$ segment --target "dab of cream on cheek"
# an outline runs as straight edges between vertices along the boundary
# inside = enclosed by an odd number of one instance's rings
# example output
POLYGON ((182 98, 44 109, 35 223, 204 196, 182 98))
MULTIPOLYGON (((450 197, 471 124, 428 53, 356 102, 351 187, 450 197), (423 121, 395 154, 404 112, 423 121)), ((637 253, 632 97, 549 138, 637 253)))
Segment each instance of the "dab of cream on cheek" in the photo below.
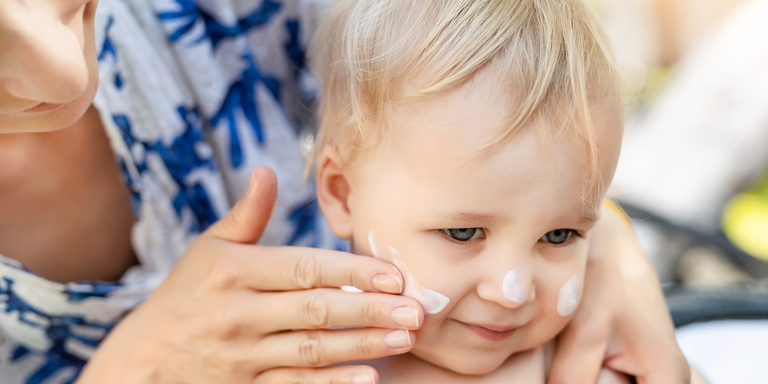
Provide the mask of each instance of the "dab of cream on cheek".
POLYGON ((413 298, 421 304, 426 314, 436 314, 444 310, 451 300, 447 297, 439 293, 421 286, 412 274, 405 263, 403 256, 393 247, 388 247, 389 253, 389 259, 380 253, 375 240, 375 234, 371 230, 368 237, 370 247, 374 257, 388 262, 394 265, 402 273, 404 280, 404 287, 402 295, 413 298))
POLYGON ((558 313, 562 316, 568 316, 575 310, 579 303, 581 294, 582 286, 581 279, 576 275, 575 275, 565 283, 560 290, 558 298, 557 309, 558 313))
POLYGON ((513 271, 509 271, 503 278, 502 287, 503 294, 506 299, 515 303, 521 304, 527 299, 529 294, 528 290, 528 286, 521 284, 518 280, 517 274, 513 271))

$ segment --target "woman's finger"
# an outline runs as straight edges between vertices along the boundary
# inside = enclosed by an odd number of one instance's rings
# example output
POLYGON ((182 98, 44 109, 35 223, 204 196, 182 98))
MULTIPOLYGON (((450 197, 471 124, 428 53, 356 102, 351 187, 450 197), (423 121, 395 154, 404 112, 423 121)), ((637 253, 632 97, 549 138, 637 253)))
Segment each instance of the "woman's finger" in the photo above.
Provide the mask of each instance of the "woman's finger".
POLYGON ((283 291, 330 287, 354 286, 368 292, 380 292, 398 294, 402 292, 403 282, 400 272, 391 264, 368 257, 363 257, 344 252, 312 248, 292 247, 268 247, 226 243, 222 242, 211 242, 206 253, 220 256, 211 272, 214 283, 219 278, 224 279, 229 286, 235 280, 245 288, 262 291, 283 291))
POLYGON ((368 360, 408 352, 413 346, 415 342, 415 333, 405 330, 395 330, 368 328, 356 328, 354 329, 295 331, 271 335, 258 342, 253 348, 254 354, 250 359, 255 365, 253 370, 258 372, 275 367, 289 367, 310 368, 323 367, 334 364, 352 361, 368 360))
POLYGON ((251 177, 249 189, 245 196, 237 202, 230 212, 223 218, 214 224, 200 236, 203 237, 213 237, 232 242, 246 244, 254 244, 259 240, 269 220, 276 200, 277 190, 277 181, 274 172, 268 167, 260 166, 254 170, 251 177))
POLYGON ((617 371, 630 373, 635 376, 639 384, 667 384, 688 383, 690 379, 690 371, 685 358, 673 338, 670 342, 666 329, 659 330, 639 311, 635 312, 628 310, 628 316, 624 316, 618 324, 615 331, 616 336, 619 340, 623 340, 615 352, 609 352, 604 366, 617 371), (643 337, 632 337, 642 332, 643 337), (631 341, 631 347, 627 344, 631 341))
POLYGON ((591 384, 595 383, 602 368, 608 341, 608 331, 610 324, 600 323, 600 317, 594 317, 590 324, 577 317, 558 337, 556 350, 549 375, 548 384, 591 384), (582 324, 577 323, 582 320, 582 324))
POLYGON ((267 371, 259 375, 253 382, 253 384, 276 384, 291 383, 314 384, 374 384, 378 382, 378 373, 372 367, 366 366, 338 366, 340 367, 305 369, 307 368, 280 368, 267 371))
POLYGON ((336 289, 315 289, 315 290, 268 293, 254 295, 242 294, 239 306, 230 305, 229 309, 240 313, 232 317, 241 319, 242 327, 261 334, 298 329, 325 329, 337 327, 365 327, 417 330, 423 322, 424 315, 420 304, 412 298, 386 294, 370 293, 351 293, 336 289))

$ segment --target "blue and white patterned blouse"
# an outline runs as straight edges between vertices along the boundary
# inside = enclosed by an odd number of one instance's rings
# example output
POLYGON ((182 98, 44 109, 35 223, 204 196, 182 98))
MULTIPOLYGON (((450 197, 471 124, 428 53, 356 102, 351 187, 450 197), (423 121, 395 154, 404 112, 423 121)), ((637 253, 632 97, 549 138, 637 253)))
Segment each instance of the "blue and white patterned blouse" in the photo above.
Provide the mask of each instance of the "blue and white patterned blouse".
POLYGON ((344 246, 331 234, 319 211, 312 188, 303 181, 303 167, 299 139, 316 88, 305 66, 304 47, 322 1, 278 0, 101 0, 95 19, 101 83, 94 104, 99 110, 118 163, 131 194, 136 220, 133 229, 133 245, 140 264, 130 269, 119 282, 85 282, 61 284, 45 280, 11 259, 13 255, 0 256, 0 383, 72 383, 101 340, 128 311, 138 305, 161 282, 197 234, 219 218, 246 192, 252 170, 260 164, 273 168, 278 176, 279 199, 261 244, 340 248, 344 246))

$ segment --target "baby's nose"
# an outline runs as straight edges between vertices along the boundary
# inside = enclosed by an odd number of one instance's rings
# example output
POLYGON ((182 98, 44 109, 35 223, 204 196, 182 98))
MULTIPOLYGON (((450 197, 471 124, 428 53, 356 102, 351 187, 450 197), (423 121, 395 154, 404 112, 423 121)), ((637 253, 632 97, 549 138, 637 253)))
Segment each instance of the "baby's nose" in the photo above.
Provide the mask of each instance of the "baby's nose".
POLYGON ((499 275, 485 281, 479 286, 478 291, 479 296, 484 299, 495 302, 507 308, 518 308, 525 304, 534 300, 536 296, 535 287, 532 283, 532 275, 530 269, 524 266, 519 266, 501 274, 495 273, 493 275, 499 275))
POLYGON ((526 276, 522 276, 517 272, 510 270, 504 276, 502 283, 502 292, 505 299, 517 304, 522 304, 532 298, 532 294, 535 298, 535 293, 531 283, 530 273, 526 276))

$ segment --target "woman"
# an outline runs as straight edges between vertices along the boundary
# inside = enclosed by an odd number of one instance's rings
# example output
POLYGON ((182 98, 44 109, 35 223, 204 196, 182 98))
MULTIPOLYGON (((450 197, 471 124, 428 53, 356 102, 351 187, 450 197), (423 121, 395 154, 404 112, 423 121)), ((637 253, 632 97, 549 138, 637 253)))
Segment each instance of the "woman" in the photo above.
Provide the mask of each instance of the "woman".
MULTIPOLYGON (((361 366, 324 367, 339 362, 362 360, 406 352, 408 347, 388 346, 384 334, 391 329, 413 328, 414 320, 398 307, 414 307, 419 318, 424 314, 416 301, 400 296, 402 277, 388 264, 342 252, 283 245, 341 248, 320 218, 310 188, 302 182, 298 133, 304 109, 314 96, 311 78, 306 73, 302 48, 317 12, 316 3, 295 1, 159 0, 114 0, 97 5, 95 0, 5 0, 0 3, 0 188, 0 300, 5 305, 0 317, 0 376, 8 383, 67 382, 90 383, 113 382, 370 382, 372 367, 361 366), (323 288, 353 285, 370 292, 357 296, 323 288), (327 329, 340 326, 366 327, 337 331, 327 329)), ((655 384, 688 382, 688 366, 675 344, 674 333, 657 283, 627 227, 613 224, 619 217, 611 213, 600 222, 588 268, 584 297, 579 313, 560 339, 549 383, 593 383, 602 365, 638 376, 639 382, 655 384), (610 284, 623 290, 602 289, 610 284)))

